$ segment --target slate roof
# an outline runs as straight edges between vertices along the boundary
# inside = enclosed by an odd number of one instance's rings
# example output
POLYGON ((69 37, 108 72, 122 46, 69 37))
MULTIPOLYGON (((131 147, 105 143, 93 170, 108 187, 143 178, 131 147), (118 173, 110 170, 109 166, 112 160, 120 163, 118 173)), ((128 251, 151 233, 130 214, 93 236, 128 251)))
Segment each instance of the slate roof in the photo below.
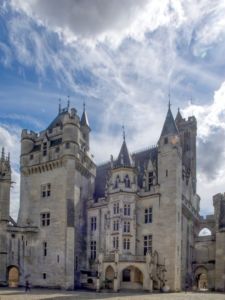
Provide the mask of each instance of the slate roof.
POLYGON ((61 126, 62 124, 63 118, 66 113, 68 113, 68 111, 67 110, 63 110, 63 111, 59 113, 56 117, 50 124, 47 129, 50 130, 58 126, 61 126))
MULTIPOLYGON (((135 167, 137 168, 138 172, 138 185, 141 189, 142 188, 144 172, 145 167, 146 167, 149 160, 150 158, 157 167, 158 148, 154 147, 149 149, 137 152, 132 155, 132 159, 134 160, 135 167)), ((102 165, 98 166, 97 165, 96 175, 95 186, 94 199, 97 200, 97 199, 105 196, 105 192, 106 182, 110 174, 111 166, 110 167, 110 162, 108 162, 102 165)))
POLYGON ((87 115, 85 109, 84 109, 81 119, 80 123, 82 126, 86 126, 90 127, 89 124, 87 115))
POLYGON ((109 162, 106 163, 99 166, 97 166, 96 171, 95 188, 94 195, 94 199, 98 200, 97 199, 105 196, 105 190, 106 184, 109 174, 111 167, 109 162))
POLYGON ((163 127, 161 134, 161 137, 173 134, 178 134, 178 130, 176 125, 171 111, 170 106, 169 106, 165 121, 163 127))
POLYGON ((114 165, 114 167, 132 167, 132 160, 129 153, 126 143, 125 138, 122 145, 117 159, 114 165))

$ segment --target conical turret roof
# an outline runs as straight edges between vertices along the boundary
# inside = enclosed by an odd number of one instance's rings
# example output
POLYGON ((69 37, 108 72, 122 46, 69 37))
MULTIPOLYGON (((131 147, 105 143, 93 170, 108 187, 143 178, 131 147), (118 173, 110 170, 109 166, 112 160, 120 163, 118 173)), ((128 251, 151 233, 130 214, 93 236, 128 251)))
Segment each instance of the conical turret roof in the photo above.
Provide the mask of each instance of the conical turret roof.
POLYGON ((132 160, 129 153, 126 143, 125 139, 124 139, 117 159, 116 161, 116 165, 114 166, 119 167, 132 167, 132 160))
POLYGON ((180 112, 180 111, 179 107, 178 110, 175 120, 176 124, 182 121, 183 120, 182 116, 180 112))
POLYGON ((161 134, 161 137, 169 135, 173 135, 178 134, 178 130, 176 125, 170 108, 170 103, 169 106, 165 121, 163 127, 161 134))
POLYGON ((87 114, 85 109, 85 105, 84 103, 84 107, 80 123, 83 127, 84 126, 90 127, 89 124, 87 114))

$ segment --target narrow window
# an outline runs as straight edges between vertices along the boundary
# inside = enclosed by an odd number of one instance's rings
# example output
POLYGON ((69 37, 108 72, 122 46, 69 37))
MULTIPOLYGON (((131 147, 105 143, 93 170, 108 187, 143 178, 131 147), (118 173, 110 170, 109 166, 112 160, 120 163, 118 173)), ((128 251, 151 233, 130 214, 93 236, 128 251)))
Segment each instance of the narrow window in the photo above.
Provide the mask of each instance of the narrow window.
POLYGON ((168 137, 165 137, 164 140, 164 144, 168 144, 168 137))
POLYGON ((97 225, 97 218, 95 217, 91 217, 91 231, 96 231, 97 225))
POLYGON ((124 250, 129 250, 130 248, 130 239, 126 238, 123 240, 123 246, 124 250))
POLYGON ((91 241, 91 250, 90 248, 91 252, 91 259, 94 260, 96 259, 96 241, 91 241))
POLYGON ((113 249, 118 249, 119 247, 119 237, 113 237, 113 249))
POLYGON ((33 160, 33 154, 30 155, 30 160, 33 160))
POLYGON ((47 276, 46 273, 43 273, 42 275, 44 280, 45 279, 46 279, 47 276))
POLYGON ((57 261, 59 264, 60 259, 59 255, 57 255, 57 261))
POLYGON ((47 254, 47 242, 43 242, 43 256, 45 256, 46 258, 47 254))
POLYGON ((148 207, 150 208, 146 208, 145 210, 144 221, 145 219, 145 224, 150 223, 152 223, 152 207, 148 207))
POLYGON ((166 177, 168 177, 168 170, 166 170, 166 177))
POLYGON ((143 247, 144 251, 144 255, 148 254, 147 253, 147 252, 152 253, 152 235, 146 235, 148 236, 144 236, 143 247))
POLYGON ((70 143, 68 142, 66 142, 65 147, 67 149, 71 148, 70 147, 70 143))

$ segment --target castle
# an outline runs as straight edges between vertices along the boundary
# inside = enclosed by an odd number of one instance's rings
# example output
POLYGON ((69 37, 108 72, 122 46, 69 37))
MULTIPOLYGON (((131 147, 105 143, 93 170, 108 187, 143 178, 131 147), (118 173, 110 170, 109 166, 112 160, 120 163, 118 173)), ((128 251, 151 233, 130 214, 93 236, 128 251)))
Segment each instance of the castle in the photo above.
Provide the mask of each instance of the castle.
POLYGON ((108 288, 117 291, 121 289, 141 289, 149 291, 164 289, 178 291, 187 288, 225 291, 225 194, 216 194, 213 199, 215 214, 202 218, 199 213, 200 198, 196 192, 196 146, 197 124, 194 115, 184 120, 179 110, 174 121, 170 104, 157 146, 130 155, 124 133, 121 149, 116 159, 111 158, 108 163, 96 166, 90 153, 89 136, 91 131, 85 109, 80 119, 75 108, 59 108, 58 114, 45 131, 38 133, 22 130, 20 169, 21 173, 20 206, 17 223, 9 215, 11 177, 10 160, 3 151, 0 160, 0 285, 19 286, 29 280, 33 286, 72 289, 79 287, 87 287, 95 289, 108 288), (212 235, 198 236, 202 228, 209 228, 212 235))

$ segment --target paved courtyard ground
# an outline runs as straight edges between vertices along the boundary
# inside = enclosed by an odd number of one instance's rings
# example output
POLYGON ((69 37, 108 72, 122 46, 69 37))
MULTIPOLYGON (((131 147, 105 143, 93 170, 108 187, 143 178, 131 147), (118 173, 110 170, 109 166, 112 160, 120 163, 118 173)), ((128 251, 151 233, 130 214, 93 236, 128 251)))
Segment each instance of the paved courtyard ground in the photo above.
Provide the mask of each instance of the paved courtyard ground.
POLYGON ((106 293, 102 292, 100 293, 79 291, 75 291, 71 292, 55 290, 33 289, 31 292, 25 293, 23 289, 10 289, 0 288, 0 300, 37 300, 41 299, 58 300, 83 300, 94 299, 98 300, 102 299, 113 300, 225 300, 225 294, 211 293, 190 293, 192 292, 184 293, 158 294, 140 293, 134 292, 106 293))

